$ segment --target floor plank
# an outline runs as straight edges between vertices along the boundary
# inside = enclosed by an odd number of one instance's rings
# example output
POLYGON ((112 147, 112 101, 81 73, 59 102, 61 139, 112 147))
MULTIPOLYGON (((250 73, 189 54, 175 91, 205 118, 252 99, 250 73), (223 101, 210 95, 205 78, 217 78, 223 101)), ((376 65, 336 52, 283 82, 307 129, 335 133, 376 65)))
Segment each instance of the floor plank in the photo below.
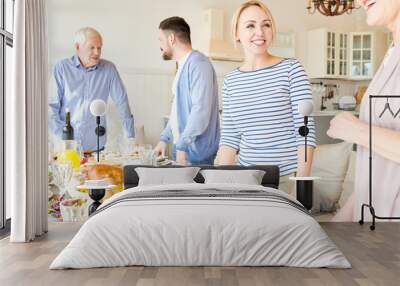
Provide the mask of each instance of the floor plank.
POLYGON ((314 269, 279 267, 129 267, 76 270, 67 270, 49 271, 48 267, 57 254, 62 250, 80 228, 80 224, 64 224, 50 223, 49 228, 49 233, 29 244, 11 244, 7 238, 0 241, 0 286, 37 285, 65 286, 80 285, 86 286, 95 285, 125 285, 148 286, 179 286, 183 285, 204 286, 242 286, 293 285, 315 286, 324 285, 344 285, 349 286, 366 285, 381 286, 400 285, 398 273, 400 273, 400 224, 393 222, 383 222, 378 224, 375 231, 370 231, 367 225, 361 226, 355 223, 320 223, 328 235, 344 253, 352 264, 353 268, 348 270, 338 269, 314 269))

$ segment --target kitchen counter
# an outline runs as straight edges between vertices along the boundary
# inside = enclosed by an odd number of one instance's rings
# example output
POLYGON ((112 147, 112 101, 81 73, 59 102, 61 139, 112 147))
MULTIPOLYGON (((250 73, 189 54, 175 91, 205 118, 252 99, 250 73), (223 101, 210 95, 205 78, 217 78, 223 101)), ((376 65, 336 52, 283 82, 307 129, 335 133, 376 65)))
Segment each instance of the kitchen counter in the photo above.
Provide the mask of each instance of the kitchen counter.
MULTIPOLYGON (((330 116, 332 117, 336 115, 341 112, 345 112, 342 110, 326 110, 322 111, 316 111, 312 113, 312 116, 317 117, 326 116, 330 116)), ((359 115, 359 111, 347 111, 357 116, 359 115)))
MULTIPOLYGON (((316 117, 325 116, 334 116, 339 113, 341 112, 345 112, 342 110, 325 110, 323 111, 316 111, 312 113, 312 116, 316 117)), ((169 119, 169 115, 166 115, 162 117, 164 121, 168 122, 169 119)), ((356 116, 360 115, 359 114, 359 111, 348 111, 350 112, 356 116)))

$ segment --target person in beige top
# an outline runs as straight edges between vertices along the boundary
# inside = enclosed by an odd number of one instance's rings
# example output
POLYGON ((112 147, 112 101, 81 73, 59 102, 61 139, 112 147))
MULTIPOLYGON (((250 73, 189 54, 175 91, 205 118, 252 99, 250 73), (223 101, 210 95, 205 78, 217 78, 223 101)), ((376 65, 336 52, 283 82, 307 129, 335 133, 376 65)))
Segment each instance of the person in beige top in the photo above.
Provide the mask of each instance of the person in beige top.
MULTIPOLYGON (((383 26, 389 29, 393 36, 393 42, 384 60, 369 86, 363 99, 361 105, 360 119, 347 112, 339 113, 331 122, 327 134, 331 137, 340 139, 357 144, 357 155, 355 185, 355 191, 343 208, 334 216, 333 221, 358 221, 361 217, 361 207, 363 203, 368 203, 369 179, 369 96, 400 95, 400 0, 359 0, 360 4, 365 8, 367 16, 367 24, 371 26, 383 26)), ((384 217, 400 217, 400 112, 400 98, 373 98, 372 105, 372 124, 373 148, 372 165, 372 183, 373 205, 377 216, 384 217), (388 102, 392 112, 384 108, 388 102)), ((371 220, 369 210, 365 208, 366 220, 371 220)))

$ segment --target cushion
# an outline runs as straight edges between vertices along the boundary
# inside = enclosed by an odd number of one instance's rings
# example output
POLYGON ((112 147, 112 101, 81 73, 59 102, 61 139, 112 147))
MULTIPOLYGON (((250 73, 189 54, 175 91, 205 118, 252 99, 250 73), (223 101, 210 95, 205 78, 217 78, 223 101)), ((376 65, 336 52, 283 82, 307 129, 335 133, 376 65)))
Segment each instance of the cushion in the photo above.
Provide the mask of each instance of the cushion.
POLYGON ((339 208, 343 207, 354 190, 355 180, 355 173, 356 157, 356 152, 352 151, 350 155, 349 164, 342 186, 342 192, 338 202, 338 206, 339 208))
POLYGON ((349 158, 353 144, 345 142, 343 143, 320 145, 315 149, 311 175, 319 177, 322 179, 314 181, 314 191, 317 192, 320 200, 320 211, 331 211, 335 210, 336 205, 339 200, 341 194, 343 181, 347 171, 349 158))
POLYGON ((231 183, 240 184, 257 185, 261 185, 264 176, 266 172, 261 170, 203 170, 199 173, 204 177, 206 183, 231 183))
POLYGON ((196 167, 174 168, 151 168, 139 167, 134 169, 139 177, 139 186, 158 185, 172 184, 176 184, 195 183, 194 179, 201 168, 196 167))
MULTIPOLYGON (((234 165, 212 166, 208 165, 198 166, 192 166, 190 167, 199 167, 203 170, 213 169, 224 170, 262 170, 266 172, 262 180, 262 184, 263 186, 277 189, 279 184, 279 167, 271 165, 260 165, 246 166, 234 165)), ((137 187, 139 182, 139 177, 135 169, 140 167, 149 168, 184 168, 184 166, 175 165, 163 166, 136 165, 135 165, 126 165, 123 167, 124 189, 137 187)), ((199 172, 193 180, 197 183, 204 183, 204 178, 199 172)))

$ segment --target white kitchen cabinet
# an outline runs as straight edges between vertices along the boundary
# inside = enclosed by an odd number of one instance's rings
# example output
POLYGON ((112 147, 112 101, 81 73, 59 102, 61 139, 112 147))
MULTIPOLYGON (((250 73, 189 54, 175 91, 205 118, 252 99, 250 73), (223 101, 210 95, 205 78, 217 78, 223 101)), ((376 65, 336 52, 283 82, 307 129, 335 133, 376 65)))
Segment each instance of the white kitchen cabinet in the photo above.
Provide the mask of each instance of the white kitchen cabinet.
POLYGON ((377 31, 375 32, 364 32, 350 33, 350 79, 371 79, 376 72, 386 52, 387 46, 387 36, 382 32, 377 31))
POLYGON ((308 44, 307 51, 307 71, 310 78, 344 78, 348 76, 348 34, 340 32, 332 31, 323 28, 314 30, 308 32, 307 37, 308 44))
POLYGON ((348 34, 346 33, 339 33, 339 39, 338 54, 339 52, 338 61, 338 66, 339 70, 338 71, 338 75, 341 77, 347 77, 349 68, 348 61, 348 49, 349 51, 348 44, 348 34))
POLYGON ((324 28, 308 31, 307 36, 307 64, 306 68, 310 78, 327 78, 344 79, 367 80, 372 78, 380 64, 387 50, 387 35, 382 31, 349 33, 337 31, 332 31, 324 28))

